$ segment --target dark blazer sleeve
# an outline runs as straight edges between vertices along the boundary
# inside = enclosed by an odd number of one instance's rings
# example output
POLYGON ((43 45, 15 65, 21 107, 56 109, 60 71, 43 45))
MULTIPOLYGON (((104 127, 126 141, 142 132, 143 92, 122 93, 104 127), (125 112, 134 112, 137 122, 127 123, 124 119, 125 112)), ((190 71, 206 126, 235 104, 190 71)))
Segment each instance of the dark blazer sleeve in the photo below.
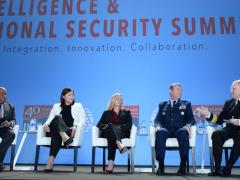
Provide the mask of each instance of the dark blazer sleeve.
POLYGON ((223 108, 223 109, 220 113, 219 115, 214 115, 216 114, 211 113, 209 118, 207 118, 207 120, 217 124, 221 124, 220 125, 224 123, 224 121, 222 120, 227 119, 229 118, 225 116, 227 116, 227 109, 229 105, 229 102, 227 101, 225 101, 223 108))
POLYGON ((130 130, 132 127, 132 119, 131 112, 129 111, 124 111, 126 112, 126 116, 124 116, 125 119, 121 121, 122 123, 120 125, 121 130, 126 131, 130 130))
POLYGON ((187 109, 186 114, 186 126, 190 127, 189 128, 193 125, 195 125, 195 120, 193 114, 191 103, 189 103, 191 102, 187 103, 186 111, 187 109))
POLYGON ((156 128, 158 126, 163 127, 163 126, 162 122, 163 124, 162 119, 162 105, 160 102, 158 112, 156 118, 155 116, 154 125, 156 128))
POLYGON ((108 117, 107 119, 108 111, 104 111, 97 125, 97 127, 101 130, 105 128, 103 127, 107 127, 106 126, 109 122, 108 117))

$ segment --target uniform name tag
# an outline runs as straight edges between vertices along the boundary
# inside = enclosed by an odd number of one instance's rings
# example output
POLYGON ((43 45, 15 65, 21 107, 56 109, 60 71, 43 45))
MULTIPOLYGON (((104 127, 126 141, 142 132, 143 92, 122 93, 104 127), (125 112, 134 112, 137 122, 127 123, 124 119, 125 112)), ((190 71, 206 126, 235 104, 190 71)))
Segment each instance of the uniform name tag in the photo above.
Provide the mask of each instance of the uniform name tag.
POLYGON ((186 105, 180 105, 179 108, 180 110, 184 109, 185 110, 186 109, 186 105))

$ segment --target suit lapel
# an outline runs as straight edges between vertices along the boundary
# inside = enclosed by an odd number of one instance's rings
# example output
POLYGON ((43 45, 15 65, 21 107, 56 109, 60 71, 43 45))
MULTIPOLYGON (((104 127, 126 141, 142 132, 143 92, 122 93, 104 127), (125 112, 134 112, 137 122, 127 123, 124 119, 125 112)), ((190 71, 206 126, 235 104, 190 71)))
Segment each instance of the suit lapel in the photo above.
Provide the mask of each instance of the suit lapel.
POLYGON ((235 100, 233 98, 232 101, 230 103, 230 107, 229 107, 231 114, 235 109, 235 100))

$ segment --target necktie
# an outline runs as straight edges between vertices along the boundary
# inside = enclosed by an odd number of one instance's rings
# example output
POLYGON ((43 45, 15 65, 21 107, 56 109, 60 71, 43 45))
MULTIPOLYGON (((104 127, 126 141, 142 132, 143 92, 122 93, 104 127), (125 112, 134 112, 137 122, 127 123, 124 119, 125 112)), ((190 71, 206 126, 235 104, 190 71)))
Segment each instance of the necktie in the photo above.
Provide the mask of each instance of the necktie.
POLYGON ((235 102, 235 106, 239 105, 238 104, 238 101, 240 100, 236 100, 235 102))
POLYGON ((173 101, 173 108, 176 104, 176 101, 173 101))
POLYGON ((0 118, 1 120, 4 116, 4 112, 3 103, 1 103, 0 106, 0 118))

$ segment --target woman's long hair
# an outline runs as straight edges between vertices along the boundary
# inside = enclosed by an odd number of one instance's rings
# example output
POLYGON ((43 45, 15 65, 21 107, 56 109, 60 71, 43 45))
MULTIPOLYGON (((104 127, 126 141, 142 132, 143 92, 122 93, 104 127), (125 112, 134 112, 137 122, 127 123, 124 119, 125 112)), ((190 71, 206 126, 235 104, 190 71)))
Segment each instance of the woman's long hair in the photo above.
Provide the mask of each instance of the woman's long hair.
MULTIPOLYGON (((60 102, 61 102, 60 106, 63 108, 66 104, 64 99, 63 96, 65 96, 67 93, 72 92, 74 96, 74 91, 70 88, 64 88, 61 93, 60 98, 60 102)), ((74 99, 71 105, 72 105, 76 102, 75 101, 74 99)))

